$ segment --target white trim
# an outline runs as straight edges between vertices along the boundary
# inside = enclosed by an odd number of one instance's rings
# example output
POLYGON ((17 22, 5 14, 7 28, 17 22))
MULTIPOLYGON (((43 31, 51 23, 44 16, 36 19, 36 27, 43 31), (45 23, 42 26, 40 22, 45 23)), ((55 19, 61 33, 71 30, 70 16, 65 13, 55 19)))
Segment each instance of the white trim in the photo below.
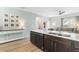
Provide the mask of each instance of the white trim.
POLYGON ((3 41, 0 41, 0 45, 2 43, 11 42, 9 41, 19 40, 24 38, 26 37, 18 37, 20 38, 11 39, 3 41))

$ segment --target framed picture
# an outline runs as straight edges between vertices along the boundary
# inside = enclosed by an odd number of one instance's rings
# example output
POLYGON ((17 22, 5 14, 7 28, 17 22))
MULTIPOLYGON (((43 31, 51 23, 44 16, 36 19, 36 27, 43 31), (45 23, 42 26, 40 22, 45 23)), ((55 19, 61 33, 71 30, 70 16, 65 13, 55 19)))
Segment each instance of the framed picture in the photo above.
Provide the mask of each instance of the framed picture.
POLYGON ((11 16, 11 18, 14 18, 14 16, 11 16))
POLYGON ((13 25, 15 24, 11 24, 11 27, 15 26, 13 25))
POLYGON ((4 24, 5 27, 8 27, 8 24, 4 24))
POLYGON ((16 24, 17 28, 19 25, 20 24, 16 24))
POLYGON ((5 17, 8 17, 8 14, 5 14, 5 17))
MULTIPOLYGON (((15 28, 15 30, 20 26, 19 21, 20 21, 19 18, 21 18, 17 15, 13 16, 15 15, 5 14, 4 15, 4 20, 3 18, 4 23, 3 26, 4 30, 14 30, 15 28)), ((20 29, 20 28, 19 27, 19 29, 20 29)))
POLYGON ((16 16, 16 18, 19 18, 19 16, 16 16))
POLYGON ((4 19, 4 22, 8 22, 8 19, 4 19))
POLYGON ((11 19, 11 22, 14 22, 14 19, 11 19))

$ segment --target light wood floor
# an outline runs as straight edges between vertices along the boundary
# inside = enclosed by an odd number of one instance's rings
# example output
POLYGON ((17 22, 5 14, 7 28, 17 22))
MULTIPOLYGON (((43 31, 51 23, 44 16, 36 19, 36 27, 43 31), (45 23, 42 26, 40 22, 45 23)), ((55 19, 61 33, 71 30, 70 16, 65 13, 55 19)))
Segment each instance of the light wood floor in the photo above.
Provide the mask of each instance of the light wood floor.
POLYGON ((11 42, 3 44, 0 44, 0 52, 43 52, 41 50, 31 43, 29 39, 22 39, 20 40, 11 42))

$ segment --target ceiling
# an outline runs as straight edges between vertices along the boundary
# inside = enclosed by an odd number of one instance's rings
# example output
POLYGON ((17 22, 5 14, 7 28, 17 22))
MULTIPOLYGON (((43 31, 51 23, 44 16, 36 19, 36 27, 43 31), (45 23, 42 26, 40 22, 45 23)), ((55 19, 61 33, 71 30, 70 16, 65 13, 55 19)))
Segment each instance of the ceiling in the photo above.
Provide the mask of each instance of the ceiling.
POLYGON ((67 14, 76 13, 74 12, 79 12, 79 7, 20 7, 20 9, 34 13, 40 15, 50 17, 58 16, 59 15, 59 11, 63 11, 61 12, 65 11, 66 12, 62 14, 64 15, 67 14))

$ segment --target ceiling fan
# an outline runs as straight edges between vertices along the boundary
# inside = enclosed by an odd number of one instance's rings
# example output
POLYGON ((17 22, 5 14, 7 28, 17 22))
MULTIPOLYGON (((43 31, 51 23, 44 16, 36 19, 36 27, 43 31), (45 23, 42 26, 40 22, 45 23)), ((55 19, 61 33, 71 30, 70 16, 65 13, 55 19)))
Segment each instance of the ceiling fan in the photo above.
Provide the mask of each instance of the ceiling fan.
POLYGON ((61 15, 66 12, 64 11, 59 10, 58 13, 59 11, 59 15, 61 15))

